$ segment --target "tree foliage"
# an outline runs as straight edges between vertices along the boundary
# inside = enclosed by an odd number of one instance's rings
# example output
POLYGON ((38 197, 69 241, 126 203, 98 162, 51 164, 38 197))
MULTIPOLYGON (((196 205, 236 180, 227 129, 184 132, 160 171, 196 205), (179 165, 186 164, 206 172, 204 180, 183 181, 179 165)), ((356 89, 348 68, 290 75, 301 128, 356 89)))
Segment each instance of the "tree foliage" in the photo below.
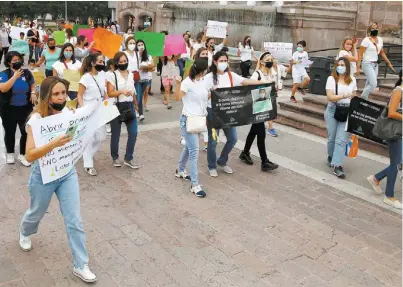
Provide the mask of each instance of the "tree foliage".
MULTIPOLYGON (((65 14, 65 1, 0 1, 0 14, 3 18, 7 17, 11 19, 18 17, 30 19, 43 18, 48 14, 52 15, 54 19, 64 18, 65 14)), ((109 17, 111 13, 107 1, 67 1, 68 20, 74 21, 78 18, 81 23, 86 23, 88 18, 91 17, 95 19, 109 17)))

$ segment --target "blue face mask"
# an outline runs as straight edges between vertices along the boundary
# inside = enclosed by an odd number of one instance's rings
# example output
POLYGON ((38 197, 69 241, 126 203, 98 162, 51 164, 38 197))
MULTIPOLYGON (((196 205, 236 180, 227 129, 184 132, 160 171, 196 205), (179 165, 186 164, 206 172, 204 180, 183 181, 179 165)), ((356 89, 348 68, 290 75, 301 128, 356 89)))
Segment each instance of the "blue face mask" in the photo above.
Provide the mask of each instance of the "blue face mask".
POLYGON ((71 52, 64 51, 66 52, 64 52, 64 56, 66 59, 70 59, 72 57, 73 53, 71 52))
POLYGON ((297 47, 297 51, 300 52, 304 51, 303 50, 303 48, 301 47, 297 47))
POLYGON ((337 66, 336 70, 338 74, 344 74, 346 71, 346 67, 342 66, 337 66))

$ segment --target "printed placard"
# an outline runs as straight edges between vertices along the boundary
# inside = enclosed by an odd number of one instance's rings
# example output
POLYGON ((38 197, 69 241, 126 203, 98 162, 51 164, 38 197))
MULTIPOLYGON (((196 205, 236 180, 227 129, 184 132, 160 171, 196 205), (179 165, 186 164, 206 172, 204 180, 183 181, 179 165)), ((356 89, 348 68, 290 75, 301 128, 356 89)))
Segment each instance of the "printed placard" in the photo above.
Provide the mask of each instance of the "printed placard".
POLYGON ((224 22, 223 22, 208 20, 207 27, 206 35, 207 37, 220 38, 226 38, 227 30, 228 23, 224 22))

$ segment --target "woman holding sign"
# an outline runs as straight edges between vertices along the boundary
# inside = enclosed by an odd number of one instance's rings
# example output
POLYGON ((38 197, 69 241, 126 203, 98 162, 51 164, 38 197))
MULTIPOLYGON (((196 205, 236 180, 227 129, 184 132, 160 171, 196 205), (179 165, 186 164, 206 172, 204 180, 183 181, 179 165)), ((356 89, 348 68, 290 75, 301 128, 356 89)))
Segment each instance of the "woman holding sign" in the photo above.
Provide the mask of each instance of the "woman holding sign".
MULTIPOLYGON (((105 97, 106 83, 104 70, 105 70, 104 56, 99 53, 93 53, 85 58, 82 71, 83 76, 80 79, 77 97, 79 106, 84 106, 103 101, 105 97)), ((83 157, 84 168, 87 173, 92 176, 96 176, 97 172, 95 168, 93 159, 101 144, 106 139, 106 129, 104 125, 95 132, 92 142, 90 142, 84 150, 83 157)))
POLYGON ((333 174, 344 180, 345 176, 342 166, 345 156, 345 151, 349 136, 349 133, 345 131, 348 114, 351 98, 355 97, 357 88, 356 79, 351 76, 350 70, 351 66, 349 61, 347 58, 341 57, 337 61, 331 76, 328 77, 326 85, 326 92, 328 100, 329 101, 324 116, 326 123, 328 138, 327 147, 328 159, 327 157, 328 166, 333 168, 333 174))
POLYGON ((81 69, 82 63, 75 59, 74 50, 74 46, 70 43, 66 43, 61 50, 60 57, 59 55, 59 60, 54 63, 52 67, 53 69, 53 76, 56 76, 60 78, 66 78, 70 83, 70 90, 68 94, 70 99, 70 100, 74 100, 76 97, 77 99, 78 83, 80 75, 79 70, 81 69), (77 81, 74 79, 78 77, 77 81))
MULTIPOLYGON (((211 100, 209 100, 207 107, 208 114, 207 118, 208 136, 209 137, 207 154, 208 166, 210 176, 214 177, 218 177, 217 169, 217 165, 223 168, 223 171, 228 174, 232 174, 233 170, 227 165, 229 154, 231 152, 237 141, 237 132, 235 127, 225 128, 223 130, 227 139, 227 141, 220 156, 217 161, 216 150, 218 131, 215 135, 215 130, 212 125, 212 111, 211 100)), ((219 88, 226 88, 243 85, 257 85, 263 83, 260 81, 252 80, 244 78, 229 70, 228 60, 228 56, 225 52, 219 51, 213 56, 213 63, 211 67, 211 72, 204 77, 204 82, 208 90, 219 88)))
POLYGON ((25 213, 21 221, 19 232, 19 244, 21 249, 29 252, 32 248, 31 235, 37 233, 40 221, 46 213, 54 193, 55 193, 59 201, 61 211, 64 218, 69 244, 72 254, 74 268, 73 269, 73 274, 86 282, 93 282, 97 279, 94 273, 91 272, 88 266, 88 255, 85 244, 85 233, 83 227, 80 211, 80 196, 78 179, 76 171, 74 167, 65 175, 59 179, 46 184, 43 184, 39 160, 55 149, 63 146, 72 140, 72 136, 65 134, 58 136, 45 145, 37 148, 34 141, 32 128, 33 124, 43 118, 53 115, 61 113, 66 104, 68 83, 62 79, 55 77, 48 77, 42 83, 40 89, 40 97, 39 102, 27 123, 27 151, 26 156, 28 161, 33 163, 30 177, 28 185, 31 198, 30 208, 25 213))

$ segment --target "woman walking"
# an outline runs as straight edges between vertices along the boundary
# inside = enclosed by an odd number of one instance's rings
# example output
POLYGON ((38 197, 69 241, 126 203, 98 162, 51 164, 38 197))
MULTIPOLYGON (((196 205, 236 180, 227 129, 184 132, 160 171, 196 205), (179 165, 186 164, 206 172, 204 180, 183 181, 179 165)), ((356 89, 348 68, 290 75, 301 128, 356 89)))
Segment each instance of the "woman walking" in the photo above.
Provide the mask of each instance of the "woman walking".
POLYGON ((136 44, 136 52, 138 53, 140 76, 140 80, 136 81, 135 85, 137 100, 139 119, 142 123, 145 119, 143 105, 143 97, 147 87, 149 85, 152 78, 152 70, 154 69, 154 65, 153 61, 152 56, 148 54, 145 44, 144 40, 138 40, 136 44))
POLYGON ((7 153, 6 158, 6 164, 14 164, 15 160, 14 151, 15 153, 15 141, 17 124, 21 134, 19 146, 20 146, 20 153, 17 159, 25 166, 30 166, 30 163, 25 159, 26 149, 27 133, 25 127, 28 117, 32 111, 33 105, 37 99, 34 80, 33 76, 29 70, 21 69, 23 65, 23 58, 17 51, 11 51, 6 54, 5 61, 6 70, 0 73, 0 91, 2 94, 0 97, 0 114, 5 133, 4 138, 7 153))
MULTIPOLYGON (((387 182, 385 196, 383 202, 393 207, 398 209, 402 209, 402 203, 398 199, 394 197, 394 191, 398 170, 399 164, 401 167, 402 161, 402 138, 387 140, 388 150, 389 148, 390 165, 386 168, 378 173, 374 175, 370 175, 367 179, 377 194, 382 194, 383 192, 379 185, 381 180, 387 177, 387 182)), ((388 118, 398 121, 402 122, 402 95, 403 91, 402 76, 402 69, 399 74, 399 79, 396 84, 391 96, 390 100, 388 103, 388 118)))
POLYGON ((249 72, 252 65, 252 56, 257 62, 258 60, 255 55, 254 50, 252 45, 251 47, 251 38, 250 36, 246 36, 243 41, 243 43, 239 43, 238 52, 238 54, 241 58, 240 68, 241 68, 242 77, 246 78, 250 76, 249 72))
POLYGON ((59 201, 61 212, 64 218, 68 240, 72 255, 74 268, 73 269, 73 274, 86 282, 93 282, 97 279, 94 273, 91 272, 88 266, 88 253, 85 246, 85 233, 83 227, 80 211, 80 197, 78 177, 74 167, 65 175, 59 179, 43 185, 39 159, 56 148, 61 147, 73 139, 71 137, 64 134, 55 138, 45 145, 40 147, 35 146, 32 129, 32 125, 37 121, 48 116, 61 113, 66 104, 67 96, 67 82, 61 79, 54 77, 48 77, 41 83, 39 104, 35 108, 34 112, 27 123, 27 130, 28 134, 27 143, 27 160, 33 164, 28 185, 31 198, 30 208, 25 213, 21 221, 19 232, 20 233, 19 244, 22 250, 29 251, 32 249, 31 235, 37 233, 39 224, 47 211, 53 195, 55 193, 59 201))
POLYGON ((77 36, 76 38, 73 34, 73 32, 71 28, 67 28, 65 31, 66 35, 65 33, 65 44, 68 43, 72 44, 75 47, 77 43, 77 36))
POLYGON ((9 39, 9 33, 8 33, 5 25, 4 24, 1 26, 0 35, 0 63, 1 63, 3 56, 7 54, 10 46, 9 39))
POLYGON ((342 57, 338 59, 331 76, 328 77, 326 85, 326 91, 328 103, 324 116, 326 123, 328 137, 327 148, 327 152, 328 156, 327 160, 328 166, 333 168, 333 174, 339 178, 344 179, 345 175, 342 165, 345 157, 345 149, 349 137, 349 133, 345 131, 349 106, 352 98, 356 96, 357 85, 355 77, 351 77, 350 68, 350 63, 347 58, 342 57))
POLYGON ((137 136, 137 120, 135 114, 135 106, 137 106, 136 97, 136 91, 134 87, 133 73, 128 70, 129 61, 126 53, 119 52, 114 55, 114 62, 117 68, 110 76, 107 80, 107 91, 108 97, 116 98, 117 106, 121 113, 122 114, 110 122, 111 128, 111 154, 114 167, 121 167, 121 164, 119 160, 119 144, 120 138, 122 121, 126 124, 128 135, 126 149, 126 153, 124 159, 124 164, 134 169, 138 169, 139 167, 133 159, 133 155, 137 136))
MULTIPOLYGON (((253 165, 253 161, 250 156, 250 150, 256 136, 257 138, 257 145, 259 153, 261 160, 261 170, 265 172, 277 169, 278 165, 270 161, 267 156, 265 143, 266 133, 264 122, 260 122, 262 123, 252 124, 246 140, 244 148, 239 158, 245 163, 249 165, 253 165)), ((281 76, 280 71, 277 70, 277 67, 273 67, 273 58, 269 51, 262 54, 258 62, 257 70, 252 74, 251 80, 261 81, 265 83, 273 83, 272 89, 276 89, 278 81, 278 77, 281 76)), ((270 95, 269 96, 269 100, 271 100, 270 95)))
MULTIPOLYGON (((208 135, 208 146, 207 155, 208 167, 210 176, 214 177, 218 177, 217 169, 217 165, 221 167, 226 174, 232 174, 233 170, 227 165, 229 154, 231 152, 237 141, 237 132, 235 127, 225 128, 223 130, 227 139, 227 141, 222 151, 221 156, 217 159, 216 152, 217 138, 213 137, 212 114, 211 100, 209 100, 207 109, 208 113, 207 119, 208 135)), ((211 72, 204 77, 204 82, 208 90, 215 88, 225 88, 243 85, 255 85, 260 84, 263 82, 247 79, 246 79, 229 70, 228 60, 228 56, 225 52, 219 51, 213 57, 213 63, 211 67, 211 72)), ((217 136, 218 138, 218 130, 217 132, 217 136)))
MULTIPOLYGON (((82 75, 79 83, 79 87, 77 97, 79 106, 83 107, 84 106, 103 101, 105 97, 106 86, 105 73, 102 72, 105 70, 104 58, 102 54, 98 53, 93 53, 86 57, 83 64, 82 75)), ((105 126, 101 126, 95 133, 91 142, 86 147, 83 154, 83 158, 84 168, 87 173, 92 176, 96 176, 97 172, 94 166, 94 157, 106 137, 106 130, 105 126)))
POLYGON ((369 26, 367 31, 368 35, 361 43, 357 65, 357 75, 360 75, 360 64, 362 59, 362 69, 365 74, 367 78, 366 85, 361 95, 361 98, 368 99, 370 93, 376 89, 377 85, 377 79, 380 60, 378 55, 381 55, 384 60, 390 68, 391 70, 395 71, 392 65, 386 55, 383 49, 383 39, 378 36, 379 28, 378 23, 374 23, 369 26))
POLYGON ((40 36, 38 30, 36 29, 36 25, 33 21, 30 25, 31 30, 28 30, 27 35, 28 42, 29 46, 29 59, 32 59, 34 55, 35 59, 35 62, 38 62, 40 55, 40 36))
POLYGON ((48 77, 53 76, 53 64, 58 60, 60 56, 61 50, 60 48, 56 47, 56 42, 53 38, 49 38, 48 41, 48 49, 44 50, 40 59, 39 62, 36 63, 36 67, 40 67, 43 62, 45 62, 45 76, 48 77))
POLYGON ((343 57, 344 57, 348 59, 350 63, 350 69, 351 77, 355 77, 354 76, 357 70, 357 66, 356 64, 358 59, 358 55, 356 47, 357 43, 357 40, 354 41, 351 37, 348 36, 343 39, 340 51, 339 52, 336 59, 343 57))
POLYGON ((198 181, 198 167, 199 145, 199 133, 194 133, 189 131, 188 122, 188 117, 198 117, 203 121, 207 115, 207 105, 209 94, 209 92, 203 82, 203 76, 208 67, 208 62, 204 59, 200 58, 194 62, 190 70, 190 76, 181 82, 181 77, 176 77, 176 87, 174 97, 177 102, 182 98, 183 106, 182 114, 180 118, 181 133, 183 134, 185 141, 185 145, 181 154, 178 167, 175 173, 176 177, 191 181, 191 186, 190 191, 199 197, 205 197, 206 195, 198 181), (189 160, 190 176, 186 174, 185 167, 189 160))
POLYGON ((170 92, 173 88, 175 79, 179 74, 179 70, 176 65, 179 56, 175 56, 171 55, 163 57, 163 64, 161 76, 162 77, 162 81, 164 88, 164 99, 163 103, 167 106, 167 110, 172 108, 172 106, 170 102, 170 92))

